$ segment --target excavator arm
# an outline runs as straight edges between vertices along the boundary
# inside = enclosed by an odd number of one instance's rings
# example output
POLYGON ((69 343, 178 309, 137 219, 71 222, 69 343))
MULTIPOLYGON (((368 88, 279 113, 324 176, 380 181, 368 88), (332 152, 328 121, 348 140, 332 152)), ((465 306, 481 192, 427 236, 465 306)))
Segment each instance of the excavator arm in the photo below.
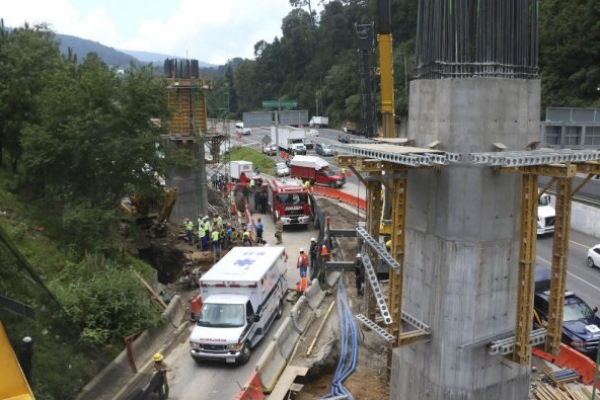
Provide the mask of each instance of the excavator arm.
POLYGON ((0 399, 21 400, 34 400, 35 398, 22 370, 8 338, 1 319, 0 320, 0 358, 2 361, 2 373, 0 373, 0 399))

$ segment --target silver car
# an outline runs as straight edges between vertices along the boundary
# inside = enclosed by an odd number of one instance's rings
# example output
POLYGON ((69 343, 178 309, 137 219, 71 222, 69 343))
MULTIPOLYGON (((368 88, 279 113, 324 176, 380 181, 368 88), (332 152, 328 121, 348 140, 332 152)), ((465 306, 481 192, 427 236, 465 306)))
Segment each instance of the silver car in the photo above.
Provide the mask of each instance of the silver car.
POLYGON ((283 162, 277 162, 275 168, 276 176, 281 177, 290 175, 290 170, 286 163, 282 161, 283 162))

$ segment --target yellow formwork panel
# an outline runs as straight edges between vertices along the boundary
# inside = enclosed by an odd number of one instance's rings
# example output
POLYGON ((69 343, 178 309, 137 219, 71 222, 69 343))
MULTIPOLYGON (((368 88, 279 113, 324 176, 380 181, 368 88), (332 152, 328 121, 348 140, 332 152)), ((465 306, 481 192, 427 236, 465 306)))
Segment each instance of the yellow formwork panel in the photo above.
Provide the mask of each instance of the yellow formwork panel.
POLYGON ((0 374, 0 399, 21 400, 30 400, 35 398, 23 373, 12 348, 1 321, 0 322, 0 358, 2 361, 2 371, 0 374))

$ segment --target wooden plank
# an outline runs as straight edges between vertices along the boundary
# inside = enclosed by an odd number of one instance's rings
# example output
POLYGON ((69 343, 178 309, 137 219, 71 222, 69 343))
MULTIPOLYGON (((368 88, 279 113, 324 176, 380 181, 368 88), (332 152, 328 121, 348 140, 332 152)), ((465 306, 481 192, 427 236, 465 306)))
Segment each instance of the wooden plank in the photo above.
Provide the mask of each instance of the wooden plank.
POLYGON ((305 376, 308 371, 308 367, 292 366, 287 366, 281 376, 278 380, 276 385, 273 390, 268 397, 269 400, 285 400, 287 395, 297 376, 305 376))

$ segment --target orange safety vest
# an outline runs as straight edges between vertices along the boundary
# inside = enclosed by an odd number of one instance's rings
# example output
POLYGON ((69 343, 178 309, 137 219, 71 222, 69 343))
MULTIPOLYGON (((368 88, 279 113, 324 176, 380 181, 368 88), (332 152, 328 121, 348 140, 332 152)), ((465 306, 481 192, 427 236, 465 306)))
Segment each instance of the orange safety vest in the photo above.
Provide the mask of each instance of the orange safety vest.
POLYGON ((298 263, 297 268, 303 267, 307 267, 309 262, 308 260, 308 256, 305 253, 301 253, 298 259, 298 263))

